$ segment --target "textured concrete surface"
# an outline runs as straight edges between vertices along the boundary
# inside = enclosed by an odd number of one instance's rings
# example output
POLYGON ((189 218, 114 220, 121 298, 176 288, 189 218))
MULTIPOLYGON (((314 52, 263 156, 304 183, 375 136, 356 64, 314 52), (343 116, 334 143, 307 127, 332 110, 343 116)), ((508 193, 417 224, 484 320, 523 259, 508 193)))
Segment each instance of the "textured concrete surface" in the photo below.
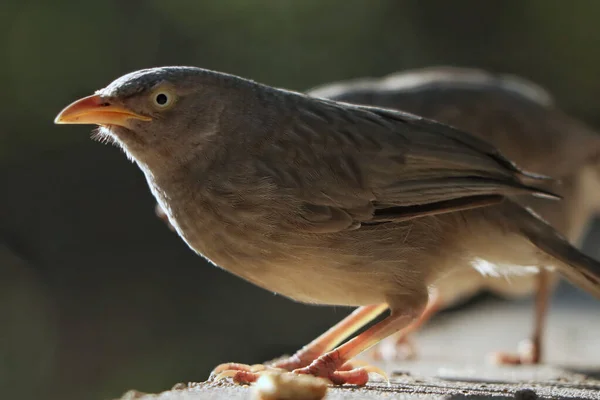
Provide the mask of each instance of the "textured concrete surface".
MULTIPOLYGON (((419 361, 380 364, 390 374, 390 385, 374 377, 373 382, 363 388, 347 387, 329 389, 326 399, 537 399, 600 399, 600 303, 570 288, 561 287, 548 321, 548 331, 545 339, 547 362, 544 366, 522 366, 500 367, 490 365, 485 362, 488 353, 495 350, 515 350, 518 342, 530 333, 532 306, 529 300, 510 302, 488 300, 463 310, 446 313, 435 319, 417 338, 419 361)), ((191 383, 180 389, 153 395, 128 393, 124 398, 173 400, 224 399, 253 399, 251 388, 236 386, 227 382, 214 383, 191 383)))
MULTIPOLYGON (((528 367, 491 368, 484 366, 446 366, 441 368, 437 365, 419 362, 407 367, 402 368, 403 372, 395 373, 390 376, 390 384, 379 381, 375 381, 362 388, 351 387, 329 388, 326 399, 330 400, 343 399, 473 399, 516 399, 523 400, 546 399, 600 399, 600 381, 583 374, 573 373, 559 368, 547 367, 536 368, 528 367)), ((239 399, 253 399, 253 388, 237 386, 227 382, 190 384, 185 388, 168 391, 155 395, 127 393, 122 399, 162 400, 239 399)))
MULTIPOLYGON (((370 384, 363 388, 346 387, 329 389, 326 399, 330 400, 345 399, 362 399, 366 400, 393 399, 514 399, 524 400, 545 399, 598 399, 600 395, 600 381, 589 380, 582 376, 570 374, 557 370, 548 369, 538 372, 535 383, 527 382, 514 383, 502 381, 484 382, 477 380, 467 381, 458 381, 446 378, 401 376, 392 378, 390 384, 375 382, 370 384)), ((185 389, 170 391, 157 395, 146 396, 142 395, 128 397, 146 400, 154 399, 159 400, 192 400, 207 399, 213 400, 230 399, 253 399, 252 389, 247 387, 238 387, 228 383, 214 384, 202 383, 193 385, 185 389)), ((496 373, 498 378, 509 377, 513 374, 508 371, 496 373)))

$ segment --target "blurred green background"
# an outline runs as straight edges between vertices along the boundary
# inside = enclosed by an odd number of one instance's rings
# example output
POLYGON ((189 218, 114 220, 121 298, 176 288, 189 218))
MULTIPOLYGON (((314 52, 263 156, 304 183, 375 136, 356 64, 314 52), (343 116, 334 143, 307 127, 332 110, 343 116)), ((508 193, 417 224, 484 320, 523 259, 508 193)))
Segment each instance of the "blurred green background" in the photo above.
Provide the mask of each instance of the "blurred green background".
MULTIPOLYGON (((257 288, 205 263, 191 251, 154 216, 152 199, 141 174, 117 149, 89 141, 90 126, 53 126, 53 118, 64 105, 105 85, 113 79, 132 70, 161 65, 195 65, 252 78, 263 83, 302 91, 329 81, 365 76, 379 76, 403 69, 437 65, 473 66, 527 77, 551 90, 563 108, 594 126, 600 125, 600 42, 600 1, 496 0, 205 0, 126 0, 82 1, 68 0, 3 0, 0 5, 0 74, 4 94, 0 102, 0 397, 8 399, 111 399, 132 388, 144 391, 163 391, 179 381, 203 381, 212 367, 222 361, 259 362, 296 349, 345 315, 348 309, 302 306, 257 288)), ((593 236, 586 250, 597 256, 593 236)))

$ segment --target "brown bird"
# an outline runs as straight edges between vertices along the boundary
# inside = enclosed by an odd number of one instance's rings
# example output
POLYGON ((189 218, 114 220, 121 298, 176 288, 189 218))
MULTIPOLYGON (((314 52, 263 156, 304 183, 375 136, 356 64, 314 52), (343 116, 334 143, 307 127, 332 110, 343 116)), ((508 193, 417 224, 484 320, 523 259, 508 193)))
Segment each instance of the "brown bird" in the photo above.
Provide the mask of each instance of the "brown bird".
MULTIPOLYGON (((432 67, 396 73, 382 78, 365 78, 327 84, 309 91, 310 95, 345 102, 404 110, 451 125, 488 141, 521 167, 560 179, 560 183, 552 186, 552 190, 564 197, 562 202, 540 201, 534 198, 520 198, 518 202, 530 207, 552 225, 572 243, 580 243, 587 224, 600 210, 600 136, 585 124, 567 115, 557 107, 551 95, 541 87, 520 77, 494 74, 480 69, 445 67, 432 67)), ((476 269, 463 269, 437 282, 431 293, 427 310, 418 321, 397 334, 396 347, 407 344, 408 334, 416 330, 437 311, 460 302, 485 289, 505 297, 516 297, 536 292, 534 325, 530 340, 524 342, 518 355, 496 353, 497 361, 509 363, 538 363, 541 359, 543 332, 549 299, 558 280, 558 275, 542 268, 540 273, 509 280, 502 276, 481 274, 476 269)), ((382 345, 379 355, 386 359, 398 357, 400 349, 382 345)))
MULTIPOLYGON (((428 287, 455 269, 471 268, 484 260, 499 273, 512 273, 533 265, 554 268, 576 285, 600 298, 600 264, 576 250, 547 223, 511 199, 522 194, 554 198, 552 193, 533 184, 547 178, 522 171, 488 143, 455 128, 403 112, 346 104, 274 88, 230 75, 189 67, 165 67, 137 71, 119 78, 93 95, 71 104, 57 116, 55 123, 99 124, 98 136, 113 140, 144 172, 150 189, 173 226, 189 247, 215 264, 263 288, 305 303, 360 306, 357 310, 288 359, 277 362, 276 367, 330 379, 335 384, 368 382, 368 368, 352 368, 351 359, 418 318, 428 303, 428 287), (390 315, 342 345, 337 345, 389 307, 390 315)), ((215 370, 238 381, 254 382, 260 374, 253 367, 228 363, 215 370)))

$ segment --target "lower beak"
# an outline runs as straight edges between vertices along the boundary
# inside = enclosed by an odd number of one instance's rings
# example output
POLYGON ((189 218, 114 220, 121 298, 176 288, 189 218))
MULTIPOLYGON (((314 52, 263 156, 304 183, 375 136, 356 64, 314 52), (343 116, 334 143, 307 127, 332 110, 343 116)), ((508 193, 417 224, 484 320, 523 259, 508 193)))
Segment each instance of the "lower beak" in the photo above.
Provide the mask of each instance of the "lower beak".
POLYGON ((108 125, 116 125, 128 128, 130 120, 151 121, 150 117, 137 114, 123 107, 110 104, 105 101, 98 95, 93 95, 81 99, 74 102, 61 111, 54 121, 57 124, 85 124, 108 125))

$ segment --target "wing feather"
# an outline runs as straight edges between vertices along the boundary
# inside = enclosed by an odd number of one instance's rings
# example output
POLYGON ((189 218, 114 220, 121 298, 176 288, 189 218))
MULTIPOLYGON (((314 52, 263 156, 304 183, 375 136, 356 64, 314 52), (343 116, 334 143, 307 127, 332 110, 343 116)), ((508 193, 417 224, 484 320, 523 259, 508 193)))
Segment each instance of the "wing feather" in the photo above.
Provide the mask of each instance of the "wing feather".
POLYGON ((523 171, 490 144, 467 133, 446 125, 411 114, 378 108, 358 106, 297 95, 289 97, 281 110, 288 113, 285 124, 271 138, 271 142, 256 161, 269 166, 269 160, 277 159, 287 168, 269 176, 280 191, 299 201, 295 215, 297 220, 288 222, 308 232, 317 233, 334 232, 358 228, 361 224, 388 221, 395 221, 495 204, 507 196, 527 194, 557 198, 554 194, 543 189, 522 183, 522 178, 544 180, 548 178, 523 171))

